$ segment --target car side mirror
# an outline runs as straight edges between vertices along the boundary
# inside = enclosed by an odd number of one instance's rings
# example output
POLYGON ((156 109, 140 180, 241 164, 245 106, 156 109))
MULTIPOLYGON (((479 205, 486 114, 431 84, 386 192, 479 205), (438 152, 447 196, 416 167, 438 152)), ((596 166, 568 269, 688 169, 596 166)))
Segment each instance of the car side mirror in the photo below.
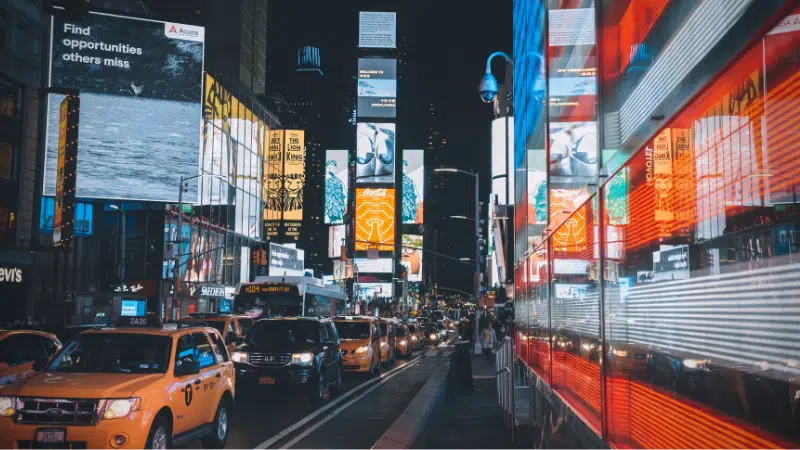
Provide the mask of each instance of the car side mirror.
POLYGON ((195 361, 186 361, 181 363, 181 365, 176 367, 174 371, 175 376, 178 377, 188 375, 199 374, 199 362, 195 361))
MULTIPOLYGON (((37 371, 42 371, 47 365, 49 361, 49 358, 42 357, 35 360, 33 364, 33 370, 39 372, 37 371)), ((0 369, 2 369, 1 366, 0 369)))

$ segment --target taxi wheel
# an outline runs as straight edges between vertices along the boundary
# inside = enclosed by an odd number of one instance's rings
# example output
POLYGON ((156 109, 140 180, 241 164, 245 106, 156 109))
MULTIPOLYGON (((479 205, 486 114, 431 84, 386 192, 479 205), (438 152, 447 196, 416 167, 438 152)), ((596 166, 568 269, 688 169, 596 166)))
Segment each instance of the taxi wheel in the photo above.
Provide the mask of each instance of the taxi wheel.
POLYGON ((329 388, 331 396, 337 396, 340 394, 343 374, 343 370, 340 364, 337 369, 337 378, 335 384, 329 388))
POLYGON ((229 408, 229 402, 224 397, 220 402, 218 406, 214 421, 212 425, 212 432, 201 440, 204 448, 209 448, 220 449, 224 447, 228 437, 230 413, 229 408))
POLYGON ((151 428, 146 441, 145 448, 150 449, 165 449, 171 447, 171 437, 172 439, 171 428, 169 422, 165 416, 159 414, 156 418, 151 428))

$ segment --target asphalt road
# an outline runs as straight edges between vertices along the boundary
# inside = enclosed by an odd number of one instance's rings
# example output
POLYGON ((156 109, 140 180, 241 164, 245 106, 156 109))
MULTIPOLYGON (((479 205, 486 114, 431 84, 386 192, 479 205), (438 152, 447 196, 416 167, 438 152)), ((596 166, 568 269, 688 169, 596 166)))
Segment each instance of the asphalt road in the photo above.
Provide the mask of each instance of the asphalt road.
MULTIPOLYGON (((447 356, 452 348, 444 344, 426 347, 424 352, 417 351, 409 359, 399 359, 392 367, 383 369, 379 377, 345 373, 341 393, 337 396, 319 404, 313 404, 303 396, 284 392, 238 395, 226 448, 370 448, 403 411, 439 366, 447 363, 447 356)), ((184 448, 201 448, 201 442, 189 442, 184 448)))

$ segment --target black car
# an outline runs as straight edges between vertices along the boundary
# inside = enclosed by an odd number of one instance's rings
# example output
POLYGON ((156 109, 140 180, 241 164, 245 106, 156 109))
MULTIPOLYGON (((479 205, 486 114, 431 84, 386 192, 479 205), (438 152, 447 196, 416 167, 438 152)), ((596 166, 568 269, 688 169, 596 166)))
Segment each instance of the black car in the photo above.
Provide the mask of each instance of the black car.
POLYGON ((438 327, 434 325, 423 325, 422 328, 423 338, 425 343, 435 344, 439 344, 440 335, 438 327))
POLYGON ((342 361, 339 345, 339 337, 333 321, 329 319, 306 317, 283 317, 258 320, 253 326, 244 344, 238 346, 231 356, 236 368, 237 387, 256 387, 286 389, 287 387, 298 388, 308 394, 312 401, 323 400, 325 388, 329 388, 332 395, 339 393, 342 379, 342 361))

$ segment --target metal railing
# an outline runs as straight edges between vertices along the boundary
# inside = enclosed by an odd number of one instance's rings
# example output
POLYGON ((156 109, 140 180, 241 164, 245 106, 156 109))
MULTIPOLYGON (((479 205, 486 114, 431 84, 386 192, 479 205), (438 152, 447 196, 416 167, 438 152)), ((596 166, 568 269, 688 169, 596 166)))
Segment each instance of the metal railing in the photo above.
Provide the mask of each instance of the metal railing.
POLYGON ((513 340, 507 335, 500 343, 497 349, 495 360, 497 372, 497 395, 504 423, 511 431, 511 435, 512 443, 515 439, 515 431, 517 424, 515 398, 514 361, 515 361, 513 340))

